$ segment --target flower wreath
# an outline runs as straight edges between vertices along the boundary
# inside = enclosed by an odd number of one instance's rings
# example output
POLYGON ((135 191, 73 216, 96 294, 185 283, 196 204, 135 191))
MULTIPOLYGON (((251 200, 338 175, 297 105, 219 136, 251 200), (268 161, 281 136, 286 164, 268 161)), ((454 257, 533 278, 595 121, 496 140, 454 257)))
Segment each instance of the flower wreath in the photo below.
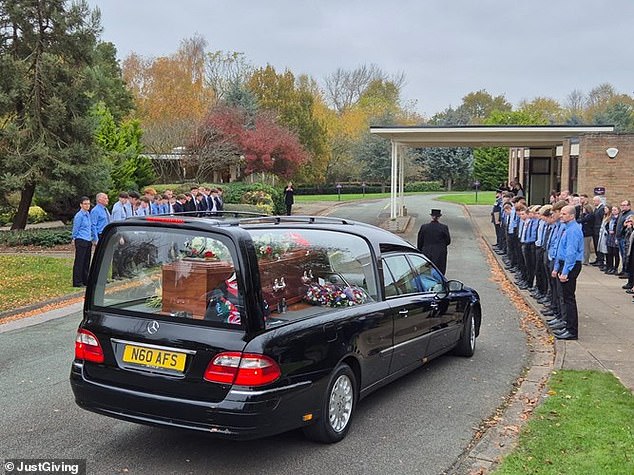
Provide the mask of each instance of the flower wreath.
POLYGON ((185 243, 185 247, 182 251, 184 257, 193 258, 217 260, 219 259, 224 260, 230 258, 229 251, 225 245, 215 239, 202 237, 195 237, 185 243))
POLYGON ((330 283, 326 283, 322 285, 315 283, 308 286, 304 299, 308 304, 335 307, 343 307, 352 306, 364 303, 368 301, 369 297, 363 288, 352 286, 347 286, 343 287, 330 283))

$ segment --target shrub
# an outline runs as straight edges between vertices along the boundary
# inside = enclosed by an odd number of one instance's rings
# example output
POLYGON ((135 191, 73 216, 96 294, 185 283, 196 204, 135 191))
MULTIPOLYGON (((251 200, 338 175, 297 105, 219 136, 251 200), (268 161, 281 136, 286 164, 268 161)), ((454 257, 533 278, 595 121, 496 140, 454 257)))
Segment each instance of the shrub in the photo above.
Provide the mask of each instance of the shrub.
POLYGON ((414 182, 406 183, 404 187, 404 192, 434 192, 443 191, 443 187, 441 182, 435 181, 425 181, 421 182, 414 182))
POLYGON ((31 224, 41 223, 50 220, 47 214, 41 207, 37 206, 30 206, 28 213, 28 218, 27 222, 31 224))
POLYGON ((69 244, 71 241, 72 230, 69 226, 64 228, 42 229, 35 229, 19 231, 6 231, 0 232, 0 245, 11 246, 27 246, 32 245, 36 246, 51 247, 58 245, 69 244))
POLYGON ((285 213, 285 208, 283 194, 283 190, 272 186, 260 183, 256 183, 250 184, 238 182, 231 183, 222 185, 224 202, 227 203, 242 203, 242 196, 249 192, 258 191, 262 191, 268 194, 272 201, 267 203, 272 207, 273 214, 281 214, 285 213))

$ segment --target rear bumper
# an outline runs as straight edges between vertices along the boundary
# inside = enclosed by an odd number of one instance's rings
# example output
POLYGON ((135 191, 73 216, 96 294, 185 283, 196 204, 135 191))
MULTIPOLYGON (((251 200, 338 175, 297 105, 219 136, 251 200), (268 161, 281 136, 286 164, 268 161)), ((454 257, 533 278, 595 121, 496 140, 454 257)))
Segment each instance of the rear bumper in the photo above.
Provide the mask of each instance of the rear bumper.
POLYGON ((302 419, 304 414, 313 413, 313 420, 317 418, 323 389, 320 383, 308 381, 269 390, 255 390, 237 387, 232 388, 222 402, 214 403, 168 397, 111 386, 85 379, 82 363, 74 362, 71 369, 70 382, 77 404, 84 409, 112 417, 132 422, 157 426, 195 430, 201 431, 221 437, 245 440, 264 437, 294 429, 309 424, 302 419))

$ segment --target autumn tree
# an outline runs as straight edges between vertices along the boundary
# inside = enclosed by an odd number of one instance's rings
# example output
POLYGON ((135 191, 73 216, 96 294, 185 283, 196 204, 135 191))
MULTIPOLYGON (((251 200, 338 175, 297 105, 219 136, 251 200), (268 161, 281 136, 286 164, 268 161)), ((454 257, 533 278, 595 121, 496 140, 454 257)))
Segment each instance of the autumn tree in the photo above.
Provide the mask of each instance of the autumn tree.
POLYGON ((368 65, 364 64, 352 70, 346 70, 339 68, 334 72, 326 77, 324 81, 325 87, 325 96, 328 102, 333 106, 337 113, 341 113, 357 104, 368 87, 374 82, 385 83, 389 82, 395 85, 396 88, 400 90, 405 80, 405 75, 401 73, 391 76, 380 69, 377 65, 373 64, 368 65))
POLYGON ((460 107, 462 113, 469 117, 471 124, 482 124, 488 116, 494 111, 512 111, 512 106, 503 95, 493 96, 483 89, 468 94, 462 98, 462 103, 460 107))
POLYGON ((184 159, 184 164, 189 170, 193 170, 195 180, 200 182, 205 181, 213 172, 222 173, 231 166, 240 166, 240 157, 243 153, 243 135, 247 123, 251 121, 255 124, 255 117, 251 118, 246 110, 238 107, 231 107, 223 104, 217 106, 206 116, 190 139, 187 148, 189 152, 184 159))
MULTIPOLYGON (((98 10, 91 11, 85 0, 69 4, 61 0, 47 1, 7 0, 0 3, 0 81, 1 85, 0 104, 0 166, 2 173, 0 188, 6 191, 19 190, 22 196, 12 229, 24 229, 29 209, 37 187, 50 199, 91 193, 108 184, 109 176, 93 137, 94 121, 90 112, 97 96, 112 104, 125 94, 121 91, 99 91, 99 87, 121 88, 121 83, 109 75, 117 75, 112 66, 112 46, 99 47, 100 17, 98 10)), ((120 109, 123 114, 125 107, 122 99, 120 109)))
POLYGON ((314 94, 316 89, 315 83, 307 77, 301 77, 297 80, 290 70, 278 74, 272 66, 268 65, 255 71, 247 84, 248 88, 256 97, 260 110, 273 113, 278 124, 287 128, 296 134, 303 148, 310 155, 307 163, 311 166, 303 170, 303 178, 308 181, 318 181, 323 180, 325 173, 327 150, 327 136, 323 125, 315 116, 315 108, 316 98, 314 94))
POLYGON ((170 56, 146 59, 132 52, 123 62, 123 74, 135 97, 136 109, 135 117, 139 119, 144 130, 143 142, 147 150, 154 153, 164 153, 182 145, 186 142, 198 123, 214 103, 215 97, 212 89, 207 86, 205 77, 206 59, 206 41, 201 36, 196 36, 182 41, 176 53, 170 56))
POLYGON ((266 113, 258 113, 254 118, 250 117, 244 109, 219 104, 202 122, 190 146, 192 153, 192 160, 197 160, 198 167, 209 167, 208 170, 219 171, 229 166, 238 165, 243 166, 245 175, 261 171, 290 178, 308 158, 296 135, 287 129, 277 124, 273 116, 266 113))
POLYGON ((534 117, 540 117, 544 119, 547 124, 561 124, 564 122, 565 112, 558 102, 552 98, 542 97, 537 97, 529 101, 523 100, 525 101, 520 102, 518 110, 529 114, 534 117))
POLYGON ((254 68, 247 60, 243 53, 237 52, 214 51, 205 54, 205 81, 208 87, 214 92, 216 100, 220 101, 226 98, 227 95, 244 85, 253 72, 254 68))

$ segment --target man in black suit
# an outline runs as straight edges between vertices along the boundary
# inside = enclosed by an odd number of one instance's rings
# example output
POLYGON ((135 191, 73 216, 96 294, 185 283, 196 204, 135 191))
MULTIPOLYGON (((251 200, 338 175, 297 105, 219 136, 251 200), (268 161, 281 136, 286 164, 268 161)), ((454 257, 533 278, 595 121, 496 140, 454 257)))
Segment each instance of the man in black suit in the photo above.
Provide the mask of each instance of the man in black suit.
POLYGON ((173 210, 175 214, 183 213, 185 210, 185 206, 184 206, 187 201, 186 198, 184 194, 180 194, 176 196, 176 201, 173 205, 173 210))
POLYGON ((447 259, 447 248, 451 241, 449 230, 447 226, 439 222, 439 218, 442 216, 440 209, 432 209, 430 214, 432 218, 431 222, 422 225, 419 229, 417 243, 417 248, 423 252, 438 268, 444 275, 446 271, 447 259))
POLYGON ((603 202, 600 196, 593 196, 593 203, 595 207, 593 214, 594 218, 593 225, 593 235, 592 235, 596 258, 594 262, 589 263, 594 266, 602 266, 604 263, 604 257, 602 253, 598 251, 598 240, 600 231, 604 216, 605 211, 605 207, 603 202))

